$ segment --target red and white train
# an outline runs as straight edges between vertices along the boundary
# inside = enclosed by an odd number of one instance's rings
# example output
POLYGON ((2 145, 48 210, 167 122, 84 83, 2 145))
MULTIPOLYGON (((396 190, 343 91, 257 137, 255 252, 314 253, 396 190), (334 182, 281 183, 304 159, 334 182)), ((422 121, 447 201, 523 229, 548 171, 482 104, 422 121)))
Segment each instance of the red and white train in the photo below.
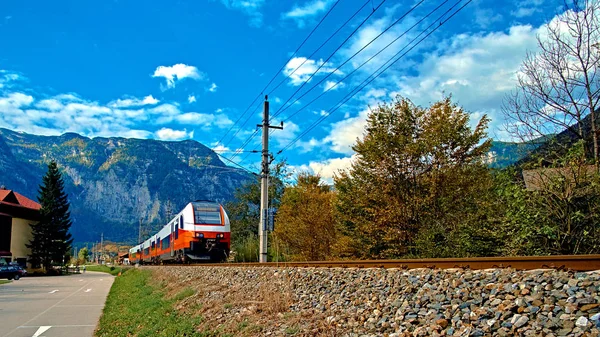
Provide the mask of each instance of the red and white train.
POLYGON ((222 205, 215 202, 205 201, 196 201, 187 204, 184 208, 159 231, 143 242, 129 249, 129 257, 130 263, 150 264, 171 263, 182 263, 205 260, 216 261, 225 261, 229 255, 231 242, 230 237, 230 221, 222 205))

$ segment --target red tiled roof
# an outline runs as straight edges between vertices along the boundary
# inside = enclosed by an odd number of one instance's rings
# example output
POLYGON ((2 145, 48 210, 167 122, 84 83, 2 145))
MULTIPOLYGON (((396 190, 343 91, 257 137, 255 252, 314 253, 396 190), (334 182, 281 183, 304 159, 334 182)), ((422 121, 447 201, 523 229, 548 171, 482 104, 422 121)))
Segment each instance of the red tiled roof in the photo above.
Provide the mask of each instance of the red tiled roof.
POLYGON ((4 200, 7 195, 8 197, 8 194, 12 191, 10 190, 0 189, 0 200, 4 200))
POLYGON ((16 192, 13 192, 15 195, 20 204, 25 207, 37 210, 41 210, 41 205, 38 203, 16 192))
POLYGON ((12 194, 17 201, 20 206, 27 208, 36 210, 40 210, 41 206, 40 204, 18 193, 11 190, 0 190, 0 201, 6 203, 15 204, 15 203, 10 201, 6 201, 7 197, 12 194))

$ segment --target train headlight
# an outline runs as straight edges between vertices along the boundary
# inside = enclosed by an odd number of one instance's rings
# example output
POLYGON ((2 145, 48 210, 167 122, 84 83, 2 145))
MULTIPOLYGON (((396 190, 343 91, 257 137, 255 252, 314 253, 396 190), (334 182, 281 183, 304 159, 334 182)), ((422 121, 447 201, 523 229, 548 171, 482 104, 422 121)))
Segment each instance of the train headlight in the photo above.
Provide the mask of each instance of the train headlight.
POLYGON ((219 238, 224 238, 224 234, 222 233, 218 233, 216 237, 219 238))
POLYGON ((202 233, 196 233, 196 236, 199 238, 203 238, 204 236, 204 234, 202 233))

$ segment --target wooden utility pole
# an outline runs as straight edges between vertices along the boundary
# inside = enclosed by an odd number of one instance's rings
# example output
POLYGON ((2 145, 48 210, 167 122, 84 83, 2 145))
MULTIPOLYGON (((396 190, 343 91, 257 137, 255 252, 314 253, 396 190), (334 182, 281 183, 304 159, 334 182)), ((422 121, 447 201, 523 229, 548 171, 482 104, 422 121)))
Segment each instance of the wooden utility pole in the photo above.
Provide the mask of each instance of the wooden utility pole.
POLYGON ((267 230, 269 212, 268 211, 268 185, 269 171, 270 157, 268 149, 268 141, 269 129, 283 129, 283 123, 279 126, 271 126, 269 123, 269 107, 268 96, 265 96, 263 115, 263 123, 256 126, 262 128, 262 160, 261 183, 261 207, 259 229, 259 262, 263 263, 267 261, 267 251, 268 229, 267 230))

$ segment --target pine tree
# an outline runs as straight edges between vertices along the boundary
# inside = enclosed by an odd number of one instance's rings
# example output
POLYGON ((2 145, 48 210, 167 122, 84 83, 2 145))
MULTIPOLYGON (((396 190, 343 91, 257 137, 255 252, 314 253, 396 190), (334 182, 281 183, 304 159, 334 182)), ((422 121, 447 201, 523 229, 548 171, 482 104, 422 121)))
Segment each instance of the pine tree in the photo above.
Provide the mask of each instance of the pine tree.
POLYGON ((65 257, 71 251, 71 245, 73 240, 69 231, 71 225, 69 204, 66 193, 64 191, 64 183, 55 161, 52 161, 48 166, 48 171, 42 180, 42 184, 39 189, 39 193, 38 200, 41 205, 39 223, 31 225, 32 229, 33 237, 27 247, 31 249, 31 261, 32 265, 37 266, 41 265, 47 270, 54 264, 61 263, 65 257))

